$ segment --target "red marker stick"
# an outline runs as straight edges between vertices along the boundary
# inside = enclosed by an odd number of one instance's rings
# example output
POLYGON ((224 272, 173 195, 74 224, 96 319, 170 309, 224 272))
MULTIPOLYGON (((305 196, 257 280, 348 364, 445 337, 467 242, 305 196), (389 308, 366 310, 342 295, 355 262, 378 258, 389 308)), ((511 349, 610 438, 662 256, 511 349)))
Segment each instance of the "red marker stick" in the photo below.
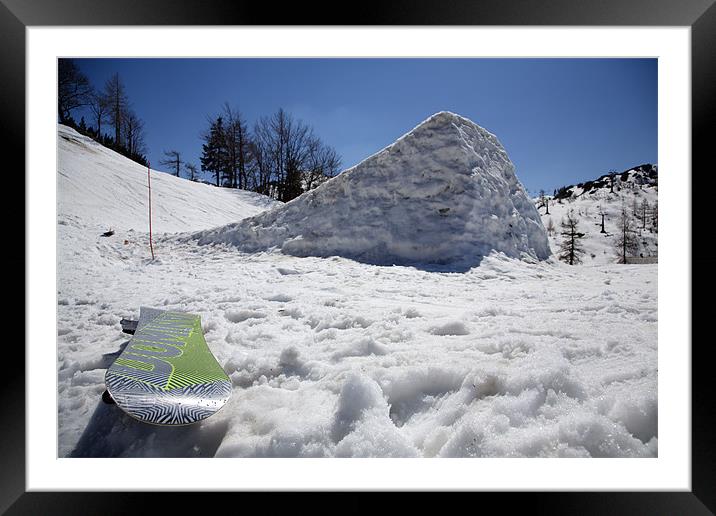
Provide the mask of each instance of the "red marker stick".
POLYGON ((154 256, 152 238, 152 220, 151 197, 151 184, 150 169, 150 165, 148 161, 148 182, 149 204, 148 202, 149 210, 149 238, 150 248, 152 256, 152 260, 154 260, 154 256))

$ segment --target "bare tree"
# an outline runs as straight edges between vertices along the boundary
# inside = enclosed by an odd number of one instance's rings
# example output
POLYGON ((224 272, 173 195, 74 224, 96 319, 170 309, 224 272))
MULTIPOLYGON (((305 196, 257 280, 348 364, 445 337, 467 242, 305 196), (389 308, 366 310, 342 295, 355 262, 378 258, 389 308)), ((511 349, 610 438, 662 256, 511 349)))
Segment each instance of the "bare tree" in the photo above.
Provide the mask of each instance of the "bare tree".
POLYGON ((93 115, 93 120, 96 124, 97 132, 97 138, 102 138, 102 123, 108 121, 108 116, 110 111, 110 107, 106 99, 103 95, 96 93, 92 93, 89 105, 90 110, 93 115))
POLYGON ((336 151, 331 147, 324 145, 318 138, 314 138, 310 143, 310 147, 307 164, 303 176, 303 186, 306 192, 313 189, 340 172, 341 160, 336 151))
POLYGON ((181 165, 185 162, 181 158, 181 153, 173 149, 168 151, 163 151, 163 154, 168 158, 160 160, 159 164, 163 165, 170 166, 174 169, 176 177, 180 177, 181 165))
POLYGON ((601 226, 600 233, 606 234, 607 233, 605 229, 605 216, 606 214, 602 207, 601 203, 598 207, 599 211, 599 215, 601 216, 601 226))
POLYGON ((124 85, 118 73, 115 73, 111 78, 106 81, 103 94, 109 106, 109 122, 115 131, 115 145, 122 145, 122 128, 124 121, 124 116, 127 112, 128 104, 128 99, 124 85))
POLYGON ((251 136, 247 124, 239 110, 230 106, 226 101, 223 106, 224 132, 224 137, 227 155, 227 176, 226 181, 228 185, 235 188, 246 189, 248 180, 247 176, 252 154, 249 149, 251 136))
POLYGON ((648 212, 650 211, 650 207, 648 202, 645 198, 639 206, 639 215, 638 219, 642 224, 642 229, 646 229, 646 225, 648 216, 648 212))
POLYGON ((302 176, 303 169, 310 151, 311 143, 313 139, 312 130, 306 125, 296 120, 282 109, 277 112, 272 118, 272 126, 280 145, 280 155, 279 160, 281 164, 280 175, 282 180, 279 184, 279 199, 285 202, 289 201, 303 193, 302 176))
POLYGON ((573 210, 570 210, 567 215, 567 218, 562 220, 561 225, 562 230, 560 234, 563 238, 559 248, 560 250, 559 259, 564 261, 571 265, 581 263, 581 256, 584 252, 580 240, 586 235, 578 231, 578 219, 574 215, 573 210))
POLYGON ((88 79, 80 70, 72 59, 58 59, 58 115, 61 123, 65 123, 71 118, 71 114, 74 109, 90 104, 93 89, 88 79))
POLYGON ((553 236, 556 230, 552 217, 551 219, 551 216, 548 222, 547 227, 546 229, 549 235, 549 236, 553 236))
POLYGON ((187 170, 188 174, 188 178, 192 181, 197 181, 198 179, 198 167, 193 163, 187 163, 189 162, 185 163, 185 169, 187 170))
POLYGON ((543 207, 547 208, 545 214, 548 215, 550 214, 549 209, 549 199, 546 195, 546 194, 543 188, 539 191, 539 195, 538 208, 543 207))
POLYGON ((617 234, 613 241, 615 250, 619 259, 619 263, 625 264, 628 257, 634 254, 638 249, 638 242, 636 232, 634 229, 634 222, 633 218, 630 214, 625 205, 622 205, 621 211, 617 221, 617 234))
POLYGON ((250 190, 269 196, 272 196, 271 187, 271 182, 272 168, 271 164, 272 160, 267 138, 264 134, 264 128, 261 124, 257 122, 254 129, 254 137, 249 145, 249 151, 251 155, 251 161, 252 165, 248 178, 250 190))
POLYGON ((610 193, 614 193, 614 187, 616 176, 616 171, 612 168, 609 172, 610 186, 610 193))
POLYGON ((338 173, 340 165, 340 159, 335 151, 321 142, 314 134, 309 126, 294 118, 280 108, 273 116, 260 118, 255 125, 253 142, 251 152, 259 191, 286 202, 291 200, 307 190, 315 187, 326 179, 338 173))
POLYGON ((123 120, 122 133, 124 144, 130 155, 141 155, 147 150, 144 141, 144 122, 131 109, 127 108, 123 114, 123 120))

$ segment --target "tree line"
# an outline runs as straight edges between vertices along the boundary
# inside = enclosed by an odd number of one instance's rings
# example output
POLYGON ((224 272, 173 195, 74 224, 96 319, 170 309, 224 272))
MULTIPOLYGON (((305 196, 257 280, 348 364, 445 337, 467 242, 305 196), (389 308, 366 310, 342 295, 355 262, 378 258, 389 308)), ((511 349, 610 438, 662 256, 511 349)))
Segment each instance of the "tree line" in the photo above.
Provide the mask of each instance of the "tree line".
MULTIPOLYGON (((619 263, 624 264, 638 252, 640 235, 642 231, 658 232, 658 205, 656 199, 652 205, 645 198, 640 204, 635 199, 632 206, 631 211, 624 202, 617 216, 615 234, 611 235, 611 244, 619 263)), ((561 228, 558 258, 570 265, 581 263, 581 258, 585 251, 581 243, 586 234, 579 230, 579 219, 571 208, 560 224, 561 228)), ((548 223, 547 230, 550 235, 554 234, 556 229, 551 218, 548 223)), ((604 219, 605 215, 600 206, 601 224, 600 233, 607 233, 604 228, 604 219)))
MULTIPOLYGON (((282 109, 269 116, 260 117, 253 125, 249 124, 240 111, 225 102, 218 113, 207 117, 207 126, 200 134, 202 149, 199 165, 184 160, 180 151, 173 149, 163 151, 164 158, 158 164, 167 166, 174 175, 196 181, 207 175, 216 186, 249 190, 286 202, 319 185, 340 172, 341 160, 336 151, 319 139, 311 127, 282 109)), ((95 89, 73 59, 58 59, 58 117, 60 122, 143 165, 147 165, 144 123, 136 114, 130 102, 120 75, 116 73, 106 82, 101 90, 95 89), (88 115, 89 124, 83 115, 78 123, 74 118, 79 110, 88 115)))
POLYGON ((147 165, 145 136, 143 120, 137 116, 131 104, 120 76, 116 73, 106 81, 102 89, 97 90, 72 59, 58 59, 58 114, 59 122, 70 127, 127 157, 143 165, 147 165), (83 115, 78 123, 73 116, 78 109, 86 109, 90 116, 90 125, 86 121, 83 115), (110 127, 113 131, 107 135, 102 128, 110 127))
MULTIPOLYGON (((227 103, 223 104, 218 114, 207 116, 207 128, 201 132, 202 150, 200 158, 200 170, 208 174, 215 186, 243 189, 269 196, 280 201, 287 202, 316 187, 340 172, 341 160, 336 151, 321 141, 310 126, 281 109, 269 116, 260 117, 251 127, 240 111, 227 103)), ((197 164, 183 161, 179 150, 164 151, 165 159, 159 163, 169 166, 176 176, 181 176, 182 164, 188 179, 198 181, 199 177, 197 164)))

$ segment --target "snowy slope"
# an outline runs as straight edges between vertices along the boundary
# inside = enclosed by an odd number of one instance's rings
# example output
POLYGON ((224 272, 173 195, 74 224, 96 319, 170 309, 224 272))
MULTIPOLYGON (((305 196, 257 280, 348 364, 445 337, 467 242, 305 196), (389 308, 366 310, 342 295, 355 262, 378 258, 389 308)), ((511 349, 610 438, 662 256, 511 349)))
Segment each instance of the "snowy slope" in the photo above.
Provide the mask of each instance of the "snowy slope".
POLYGON ((57 364, 58 382, 58 456, 161 457, 650 457, 658 454, 657 413, 657 265, 607 265, 577 268, 549 259, 530 263, 493 252, 477 266, 462 273, 436 272, 409 266, 377 266, 340 257, 296 257, 277 251, 241 252, 234 246, 211 246, 167 236, 166 232, 199 230, 259 211, 267 202, 245 202, 249 197, 156 174, 157 196, 170 212, 157 227, 156 260, 151 261, 142 218, 145 206, 116 194, 131 184, 132 199, 142 191, 146 171, 108 151, 60 137, 58 204, 57 364), (201 423, 181 428, 164 428, 141 424, 101 401, 106 370, 129 340, 119 324, 121 317, 137 318, 140 305, 199 313, 209 346, 233 382, 233 396, 220 412, 201 423), (118 233, 107 239, 97 234, 111 224, 118 233))
MULTIPOLYGON (((559 246, 562 240, 560 223, 571 210, 578 221, 578 230, 586 234, 582 242, 585 252, 582 258, 582 265, 600 265, 617 262, 618 258, 614 246, 614 240, 618 233, 617 222, 623 206, 627 208, 628 214, 633 215, 635 207, 640 207, 645 200, 650 207, 656 206, 658 199, 658 178, 656 165, 640 165, 616 175, 614 187, 610 188, 609 176, 605 175, 591 181, 565 187, 557 200, 548 195, 549 215, 546 208, 535 198, 544 227, 549 227, 551 221, 556 231, 548 233, 551 250, 557 255, 559 252, 559 246), (601 213, 604 213, 604 226, 605 234, 601 232, 601 213)), ((641 221, 634 220, 634 224, 637 231, 639 248, 635 255, 656 261, 658 257, 658 230, 652 226, 650 214, 647 212, 646 228, 641 221)))
MULTIPOLYGON (((58 125, 58 171, 57 180, 58 202, 57 208, 60 224, 77 220, 103 229, 148 231, 148 206, 147 169, 136 163, 65 126, 58 125)), ((209 228, 254 215, 276 204, 267 197, 245 191, 231 190, 193 182, 153 170, 151 174, 152 188, 153 230, 158 233, 187 231, 209 228)))
POLYGON ((449 112, 440 112, 430 117, 391 145, 317 188, 278 208, 243 221, 195 235, 201 244, 229 243, 245 251, 264 250, 275 247, 295 256, 342 256, 379 264, 444 263, 468 261, 471 266, 494 251, 518 258, 524 255, 543 260, 550 255, 546 234, 535 209, 515 175, 514 167, 496 137, 469 120, 449 112))

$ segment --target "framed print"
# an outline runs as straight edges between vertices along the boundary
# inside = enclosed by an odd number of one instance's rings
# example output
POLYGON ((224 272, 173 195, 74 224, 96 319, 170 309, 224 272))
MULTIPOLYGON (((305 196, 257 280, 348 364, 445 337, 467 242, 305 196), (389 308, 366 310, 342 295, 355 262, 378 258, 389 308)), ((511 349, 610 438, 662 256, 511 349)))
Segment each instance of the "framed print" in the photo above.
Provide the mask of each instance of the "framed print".
POLYGON ((247 4, 186 2, 123 6, 99 3, 1 0, 4 143, 26 174, 26 350, 7 371, 3 451, 1 508, 10 514, 113 510, 124 513, 145 497, 135 491, 529 491, 506 502, 546 503, 556 513, 709 513, 715 509, 707 345, 697 330, 708 319, 710 275, 702 271, 714 260, 691 248, 708 234, 708 202, 697 198, 710 190, 710 161, 707 130, 714 115, 716 10, 711 1, 600 3, 455 2, 443 7, 362 4, 351 19, 316 20, 294 7, 278 14, 247 4))

